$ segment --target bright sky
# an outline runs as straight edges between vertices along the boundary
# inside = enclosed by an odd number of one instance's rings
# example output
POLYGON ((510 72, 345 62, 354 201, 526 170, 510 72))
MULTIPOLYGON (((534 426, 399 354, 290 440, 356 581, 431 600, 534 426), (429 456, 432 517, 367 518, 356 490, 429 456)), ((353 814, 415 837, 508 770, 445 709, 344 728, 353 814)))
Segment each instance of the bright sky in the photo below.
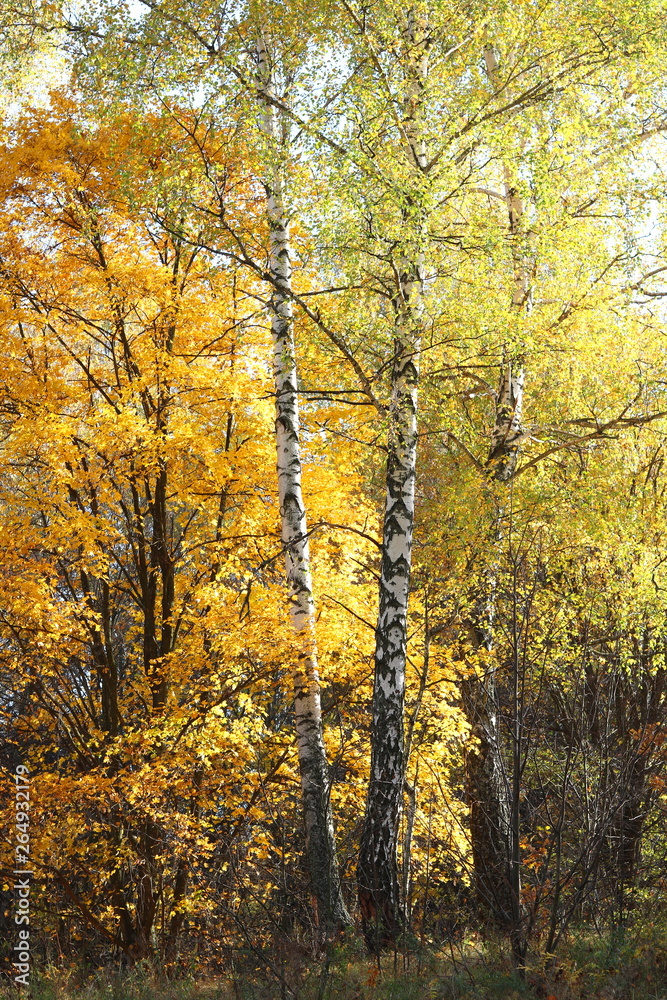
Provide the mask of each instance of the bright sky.
POLYGON ((16 117, 24 105, 47 107, 49 91, 66 83, 69 75, 69 64, 63 53, 53 48, 48 48, 33 55, 30 64, 19 79, 13 78, 13 91, 11 95, 0 89, 0 113, 2 117, 11 119, 16 117))

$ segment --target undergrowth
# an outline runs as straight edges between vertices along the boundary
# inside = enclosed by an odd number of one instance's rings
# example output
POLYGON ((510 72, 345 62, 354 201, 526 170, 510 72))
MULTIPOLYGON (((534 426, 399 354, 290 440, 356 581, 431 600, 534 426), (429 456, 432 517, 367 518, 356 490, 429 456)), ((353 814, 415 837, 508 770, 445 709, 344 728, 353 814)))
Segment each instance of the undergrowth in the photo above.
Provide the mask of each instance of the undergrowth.
POLYGON ((192 969, 169 981, 146 965, 125 971, 108 969, 92 971, 77 967, 66 969, 51 967, 33 971, 29 989, 18 989, 6 978, 0 989, 1 1000, 91 1000, 667 1000, 667 928, 649 924, 630 932, 603 937, 585 929, 575 930, 556 958, 533 953, 522 978, 513 970, 500 945, 470 938, 452 948, 416 947, 407 952, 383 955, 380 961, 370 959, 352 942, 318 959, 306 956, 302 947, 290 949, 289 942, 263 956, 258 951, 252 962, 240 955, 229 975, 214 975, 207 969, 192 969))

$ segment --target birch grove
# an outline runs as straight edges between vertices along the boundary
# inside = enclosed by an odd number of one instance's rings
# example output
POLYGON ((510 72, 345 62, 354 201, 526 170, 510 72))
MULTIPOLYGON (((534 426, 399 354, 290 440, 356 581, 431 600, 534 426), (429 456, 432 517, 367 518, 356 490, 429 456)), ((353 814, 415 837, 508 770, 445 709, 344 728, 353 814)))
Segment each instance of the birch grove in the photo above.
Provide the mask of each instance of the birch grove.
POLYGON ((664 651, 667 410, 664 337, 665 211, 662 173, 664 6, 525 0, 500 8, 356 1, 215 4, 164 0, 67 6, 17 0, 0 24, 16 91, 7 96, 0 164, 0 755, 9 772, 25 759, 34 773, 35 938, 41 955, 73 956, 83 940, 91 964, 149 965, 167 978, 200 965, 239 995, 324 998, 388 992, 411 967, 423 996, 467 971, 476 991, 491 966, 516 989, 560 997, 557 957, 597 933, 618 944, 628 930, 658 935, 664 901, 667 692, 664 651), (49 45, 63 62, 63 83, 37 103, 19 82, 49 45))

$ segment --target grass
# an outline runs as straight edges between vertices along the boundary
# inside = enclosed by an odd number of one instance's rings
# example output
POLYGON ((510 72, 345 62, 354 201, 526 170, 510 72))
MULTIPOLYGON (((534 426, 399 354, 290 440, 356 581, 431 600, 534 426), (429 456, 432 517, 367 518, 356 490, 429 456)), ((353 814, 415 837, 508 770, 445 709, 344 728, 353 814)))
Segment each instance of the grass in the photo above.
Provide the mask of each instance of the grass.
POLYGON ((523 982, 512 969, 501 947, 471 938, 455 949, 418 948, 408 955, 384 955, 380 964, 369 960, 354 941, 334 952, 327 963, 306 958, 303 947, 290 949, 289 942, 270 958, 270 966, 239 969, 233 977, 215 977, 204 970, 167 982, 143 966, 121 974, 110 969, 87 973, 80 968, 34 970, 28 991, 6 984, 0 988, 2 1000, 17 1000, 18 996, 32 1000, 667 1000, 667 927, 648 924, 628 934, 602 938, 585 929, 573 935, 556 960, 547 961, 544 956, 533 956, 523 982))

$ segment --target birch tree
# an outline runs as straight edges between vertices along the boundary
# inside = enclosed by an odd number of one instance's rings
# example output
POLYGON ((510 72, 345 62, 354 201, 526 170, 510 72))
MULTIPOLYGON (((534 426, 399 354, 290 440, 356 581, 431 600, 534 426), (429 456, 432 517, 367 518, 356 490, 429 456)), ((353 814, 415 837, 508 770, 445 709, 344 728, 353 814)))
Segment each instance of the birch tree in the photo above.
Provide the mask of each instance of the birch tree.
MULTIPOLYGON (((531 172, 524 157, 525 139, 517 129, 495 153, 500 163, 500 190, 483 189, 487 195, 504 204, 510 265, 507 275, 510 327, 517 332, 513 339, 500 344, 501 359, 499 384, 493 398, 493 420, 486 459, 477 466, 484 477, 490 515, 479 585, 472 599, 472 611, 468 627, 474 649, 483 652, 483 669, 461 680, 462 701, 477 742, 467 754, 467 778, 471 817, 470 825, 476 887, 484 912, 510 935, 515 963, 523 968, 527 946, 526 916, 522 903, 520 832, 521 781, 525 763, 524 711, 520 662, 523 653, 515 639, 507 674, 501 692, 495 646, 495 633, 510 632, 510 622, 499 620, 498 591, 504 552, 510 544, 513 480, 523 470, 519 463, 521 446, 530 450, 530 432, 523 423, 527 349, 521 334, 532 314, 534 276, 538 263, 534 246, 536 230, 540 229, 539 209, 532 208, 533 221, 529 221, 521 188, 532 183, 539 192, 541 182, 527 180, 531 172)), ((488 83, 495 96, 507 88, 511 73, 500 77, 498 51, 487 43, 483 53, 488 83)), ((578 292, 570 298, 550 329, 565 321, 586 295, 578 292)), ((601 264, 602 273, 608 273, 619 262, 618 245, 610 239, 606 261, 601 264)), ((529 460, 531 466, 542 460, 540 455, 529 460)))
MULTIPOLYGON (((463 704, 478 744, 467 755, 467 777, 471 816, 471 842, 477 891, 483 908, 513 936, 513 947, 517 961, 523 961, 524 948, 520 936, 521 915, 518 819, 516 813, 518 794, 520 731, 515 702, 513 765, 509 772, 504 761, 499 720, 500 709, 495 664, 489 655, 489 666, 481 677, 469 676, 460 682, 463 704)), ((490 480, 501 485, 501 493, 493 492, 493 519, 488 530, 487 564, 482 574, 480 591, 474 596, 471 632, 474 647, 492 655, 500 555, 507 523, 507 501, 502 495, 516 470, 520 444, 524 436, 522 421, 525 370, 521 346, 503 344, 501 350, 504 358, 495 399, 495 413, 485 471, 490 480)), ((502 198, 505 204, 512 262, 510 312, 516 315, 531 309, 530 263, 524 221, 524 206, 515 169, 505 154, 502 164, 502 198)), ((487 44, 484 51, 485 66, 490 86, 498 92, 498 56, 492 45, 487 44)))
POLYGON ((265 180, 267 218, 269 229, 269 273, 271 284, 270 308, 276 407, 276 451, 282 542, 285 554, 285 570, 289 596, 289 613, 295 639, 294 686, 294 711, 306 840, 306 856, 316 908, 316 922, 323 937, 328 938, 350 922, 341 891, 330 801, 329 769, 323 740, 320 688, 315 630, 315 615, 306 510, 303 499, 296 353, 293 326, 290 238, 281 172, 279 127, 272 103, 274 84, 271 56, 265 37, 260 32, 256 45, 257 72, 262 103, 261 129, 267 141, 268 176, 265 180))
POLYGON ((404 777, 403 718, 407 637, 407 617, 414 520, 417 449, 417 424, 421 337, 420 301, 424 283, 423 239, 426 220, 422 187, 427 169, 427 153, 421 125, 425 89, 429 70, 430 26, 425 12, 414 7, 405 12, 401 43, 405 76, 403 116, 404 149, 417 182, 405 197, 403 216, 408 237, 399 261, 394 301, 395 329, 387 439, 386 498, 384 511, 371 730, 371 768, 357 873, 361 909, 367 943, 373 948, 395 941, 400 930, 401 912, 397 855, 404 777))

